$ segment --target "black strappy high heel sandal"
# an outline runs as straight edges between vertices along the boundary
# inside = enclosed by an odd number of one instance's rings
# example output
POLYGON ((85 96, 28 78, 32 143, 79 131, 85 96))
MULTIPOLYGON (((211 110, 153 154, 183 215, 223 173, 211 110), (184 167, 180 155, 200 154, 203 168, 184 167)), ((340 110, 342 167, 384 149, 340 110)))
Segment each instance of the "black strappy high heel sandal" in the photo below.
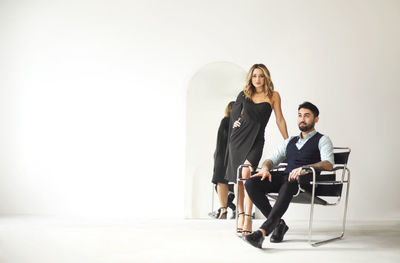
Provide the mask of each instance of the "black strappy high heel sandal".
MULTIPOLYGON (((237 228, 237 233, 240 234, 242 233, 243 229, 238 227, 237 228)), ((246 214, 244 212, 240 212, 240 214, 239 212, 237 216, 240 217, 240 216, 246 214)))
POLYGON ((220 210, 220 214, 218 218, 219 219, 227 219, 227 215, 228 211, 227 212, 227 207, 221 207, 220 210))
MULTIPOLYGON (((243 228, 242 232, 242 236, 243 235, 251 234, 253 232, 249 230, 244 230, 243 228)), ((244 214, 244 216, 248 216, 248 217, 252 218, 252 215, 248 214, 244 214)))

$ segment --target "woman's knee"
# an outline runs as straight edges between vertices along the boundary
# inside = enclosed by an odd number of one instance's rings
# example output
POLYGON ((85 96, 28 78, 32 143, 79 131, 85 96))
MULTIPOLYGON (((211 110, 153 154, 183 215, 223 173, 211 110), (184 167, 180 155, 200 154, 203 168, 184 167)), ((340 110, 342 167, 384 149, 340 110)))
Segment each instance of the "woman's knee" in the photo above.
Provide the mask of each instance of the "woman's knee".
POLYGON ((241 173, 241 178, 248 179, 250 178, 251 174, 250 168, 242 168, 241 173))
POLYGON ((242 167, 241 172, 241 177, 247 179, 249 179, 251 175, 251 171, 253 170, 252 164, 247 160, 245 160, 244 165, 248 165, 250 167, 242 167))

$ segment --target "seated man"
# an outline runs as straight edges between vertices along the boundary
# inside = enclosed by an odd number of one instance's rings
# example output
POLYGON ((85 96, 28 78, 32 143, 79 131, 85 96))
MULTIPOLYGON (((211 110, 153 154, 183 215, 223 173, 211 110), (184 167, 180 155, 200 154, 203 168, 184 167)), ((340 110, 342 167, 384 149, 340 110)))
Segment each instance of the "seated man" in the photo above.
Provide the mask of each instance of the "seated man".
POLYGON ((319 119, 319 111, 317 107, 309 102, 305 102, 298 107, 298 126, 301 132, 299 136, 291 137, 285 140, 273 155, 263 163, 261 170, 246 181, 245 186, 247 192, 251 200, 267 219, 258 230, 248 235, 244 236, 245 240, 255 247, 262 248, 264 237, 274 232, 271 237, 271 242, 280 242, 288 229, 287 225, 281 218, 286 211, 293 197, 298 191, 298 176, 302 176, 306 173, 301 167, 306 165, 314 168, 319 171, 324 170, 332 170, 334 163, 333 147, 332 143, 328 137, 317 132, 314 127, 319 119), (286 159, 288 164, 284 172, 274 172, 270 173, 270 169, 286 159), (271 192, 278 192, 278 198, 272 208, 266 195, 271 192))

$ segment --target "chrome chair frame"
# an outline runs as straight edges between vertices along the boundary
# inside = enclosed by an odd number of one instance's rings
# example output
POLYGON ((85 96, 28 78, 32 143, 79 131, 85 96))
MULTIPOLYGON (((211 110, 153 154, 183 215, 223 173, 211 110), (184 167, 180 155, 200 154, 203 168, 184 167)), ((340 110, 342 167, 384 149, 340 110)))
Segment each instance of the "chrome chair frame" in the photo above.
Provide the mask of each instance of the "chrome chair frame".
MULTIPOLYGON (((313 228, 312 230, 315 201, 315 186, 320 185, 331 183, 329 182, 315 182, 316 173, 315 169, 311 167, 304 167, 305 170, 311 170, 313 174, 312 190, 311 201, 310 213, 309 224, 308 243, 314 247, 331 242, 337 240, 342 239, 345 233, 345 229, 347 213, 348 203, 348 199, 350 180, 350 171, 347 167, 345 168, 339 168, 335 167, 334 171, 341 169, 347 172, 347 180, 341 180, 342 185, 347 184, 346 189, 346 193, 344 209, 342 223, 342 227, 341 234, 332 238, 330 238, 314 242, 313 243, 312 238, 313 228)), ((334 203, 329 203, 325 206, 331 206, 338 205, 341 197, 334 203)), ((334 181, 333 184, 338 183, 337 181, 334 181)), ((299 191, 305 191, 303 188, 299 191)))
MULTIPOLYGON (((345 233, 346 220, 347 216, 348 201, 350 181, 350 170, 347 166, 347 161, 343 164, 335 165, 332 171, 328 171, 336 173, 338 171, 342 171, 341 175, 341 179, 338 181, 317 181, 316 178, 317 171, 312 167, 304 166, 301 168, 307 172, 312 172, 312 181, 310 181, 312 188, 311 192, 310 211, 309 221, 308 238, 308 242, 311 246, 316 247, 333 241, 342 239, 345 233), (314 242, 312 241, 313 229, 313 224, 314 210, 316 195, 316 187, 319 185, 334 185, 339 184, 346 185, 346 192, 344 208, 342 222, 342 227, 340 235, 334 236, 335 237, 314 242)), ((241 181, 243 182, 247 180, 240 177, 240 170, 244 167, 248 167, 252 170, 251 166, 247 165, 240 165, 237 170, 237 182, 241 181)), ((341 196, 340 194, 335 202, 331 203, 326 202, 325 206, 332 206, 340 204, 341 196)), ((307 191, 301 187, 300 181, 299 184, 299 190, 293 197, 298 197, 302 193, 306 193, 307 191)), ((275 168, 270 171, 276 171, 281 170, 285 168, 287 164, 281 163, 275 168)), ((351 149, 347 147, 334 147, 334 150, 341 150, 350 153, 351 149)), ((238 212, 236 218, 236 226, 238 226, 238 212)), ((270 194, 267 194, 268 197, 273 200, 270 194)))

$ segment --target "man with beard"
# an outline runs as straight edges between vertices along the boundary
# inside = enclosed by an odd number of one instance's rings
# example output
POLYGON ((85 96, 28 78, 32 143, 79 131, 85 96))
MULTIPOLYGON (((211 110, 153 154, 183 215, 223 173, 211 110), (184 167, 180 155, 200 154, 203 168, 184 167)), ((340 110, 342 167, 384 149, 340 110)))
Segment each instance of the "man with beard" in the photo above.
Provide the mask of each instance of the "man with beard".
POLYGON ((256 247, 261 248, 265 237, 272 233, 270 240, 272 242, 281 242, 288 229, 288 227, 281 218, 286 211, 293 197, 298 191, 298 177, 303 176, 310 180, 310 174, 306 175, 302 167, 305 166, 312 167, 317 171, 328 170, 332 170, 334 163, 333 146, 331 141, 328 136, 318 133, 315 129, 315 125, 319 119, 319 111, 317 107, 309 102, 305 102, 298 106, 298 126, 301 132, 299 136, 293 136, 285 140, 272 156, 263 163, 262 168, 259 172, 246 181, 245 187, 251 200, 267 219, 261 226, 259 230, 244 236, 245 241, 256 247), (284 172, 269 172, 273 167, 278 165, 286 158, 288 164, 284 172), (278 192, 278 198, 272 208, 266 195, 271 192, 278 192))

